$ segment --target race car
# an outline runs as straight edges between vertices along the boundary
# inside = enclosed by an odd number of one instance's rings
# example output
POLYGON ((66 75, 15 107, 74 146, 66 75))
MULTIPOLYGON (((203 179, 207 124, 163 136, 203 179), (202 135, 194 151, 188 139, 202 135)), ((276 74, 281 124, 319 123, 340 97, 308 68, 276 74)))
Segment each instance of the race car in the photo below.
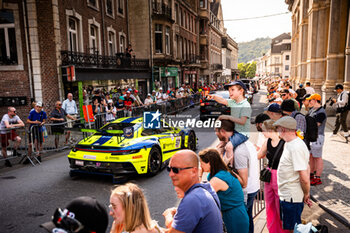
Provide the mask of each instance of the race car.
POLYGON ((70 162, 71 173, 82 171, 82 172, 108 174, 116 176, 131 174, 146 174, 153 175, 157 174, 162 167, 178 150, 185 149, 190 149, 194 151, 197 149, 197 138, 195 132, 189 128, 182 129, 169 126, 166 122, 161 119, 160 128, 156 129, 148 128, 144 128, 143 121, 143 117, 124 117, 107 124, 98 130, 84 129, 80 130, 85 134, 90 133, 91 135, 86 137, 73 147, 68 156, 69 164, 70 162))

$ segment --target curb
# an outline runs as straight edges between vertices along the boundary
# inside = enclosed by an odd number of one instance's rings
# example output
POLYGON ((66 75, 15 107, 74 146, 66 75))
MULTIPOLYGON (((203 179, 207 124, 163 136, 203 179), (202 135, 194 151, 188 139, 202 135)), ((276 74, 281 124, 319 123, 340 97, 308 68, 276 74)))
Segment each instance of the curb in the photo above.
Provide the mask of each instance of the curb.
POLYGON ((319 202, 314 196, 310 195, 311 200, 314 202, 321 208, 326 212, 332 216, 345 226, 350 229, 350 222, 342 216, 339 214, 333 211, 324 205, 319 202))

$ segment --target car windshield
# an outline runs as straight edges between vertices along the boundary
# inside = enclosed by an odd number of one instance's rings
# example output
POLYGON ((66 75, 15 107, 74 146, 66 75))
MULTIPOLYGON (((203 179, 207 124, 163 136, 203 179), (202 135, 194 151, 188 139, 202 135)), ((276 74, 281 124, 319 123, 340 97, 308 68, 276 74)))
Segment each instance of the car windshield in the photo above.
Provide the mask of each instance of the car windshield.
POLYGON ((126 128, 132 127, 134 128, 134 132, 136 132, 136 130, 142 125, 139 123, 136 124, 132 123, 111 123, 104 126, 100 129, 98 131, 95 135, 101 135, 110 134, 114 135, 123 136, 124 132, 123 130, 126 128))

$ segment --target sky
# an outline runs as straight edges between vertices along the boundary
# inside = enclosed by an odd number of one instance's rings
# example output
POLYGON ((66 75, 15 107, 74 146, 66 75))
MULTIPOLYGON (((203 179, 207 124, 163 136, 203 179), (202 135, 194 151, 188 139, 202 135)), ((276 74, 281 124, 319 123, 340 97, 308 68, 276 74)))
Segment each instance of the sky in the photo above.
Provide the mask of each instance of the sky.
POLYGON ((268 37, 273 38, 285 32, 291 32, 291 18, 292 14, 288 11, 288 6, 285 2, 285 0, 221 0, 224 20, 224 27, 227 28, 227 32, 229 36, 239 43, 253 40, 262 37, 268 37), (284 13, 289 12, 286 14, 270 17, 256 19, 233 21, 226 21, 229 19, 238 19, 256 17, 269 15, 273 14, 284 13))

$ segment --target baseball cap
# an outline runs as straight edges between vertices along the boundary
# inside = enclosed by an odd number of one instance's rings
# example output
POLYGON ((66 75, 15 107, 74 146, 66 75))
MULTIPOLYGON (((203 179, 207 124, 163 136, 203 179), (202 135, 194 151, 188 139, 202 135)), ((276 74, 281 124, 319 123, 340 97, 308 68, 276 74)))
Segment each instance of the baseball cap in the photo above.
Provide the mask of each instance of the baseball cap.
POLYGON ((266 110, 264 111, 275 112, 280 112, 281 110, 280 104, 279 106, 277 103, 273 103, 271 104, 263 110, 266 110))
POLYGON ((299 84, 299 87, 302 88, 303 86, 303 84, 299 84))
POLYGON ((112 103, 114 102, 110 99, 109 98, 108 103, 112 103))
POLYGON ((267 114, 263 113, 259 113, 261 114, 258 114, 255 118, 254 124, 262 123, 266 120, 270 119, 270 118, 267 114))
POLYGON ((159 90, 163 90, 162 86, 161 88, 160 86, 159 90))
POLYGON ((296 120, 292 117, 288 116, 285 116, 281 118, 276 121, 273 125, 274 126, 278 126, 283 127, 289 129, 293 129, 295 130, 297 126, 297 124, 296 120))
POLYGON ((36 103, 36 106, 41 107, 43 107, 42 101, 41 103, 40 101, 36 103))
POLYGON ((305 99, 307 100, 316 100, 321 101, 321 96, 319 94, 315 93, 316 94, 313 94, 309 97, 305 99))
POLYGON ((130 93, 129 89, 128 91, 126 91, 127 94, 131 94, 130 93))
POLYGON ((288 100, 284 100, 281 105, 281 110, 284 111, 291 112, 295 111, 295 107, 294 103, 295 104, 293 100, 289 99, 288 100))
POLYGON ((234 81, 230 83, 225 85, 224 87, 227 91, 229 87, 234 85, 238 85, 242 87, 245 91, 247 91, 247 87, 246 86, 243 82, 238 80, 239 81, 234 81))
POLYGON ((154 90, 152 90, 152 92, 157 92, 154 90))
POLYGON ((301 100, 305 100, 312 95, 310 94, 305 94, 301 99, 301 100))
POLYGON ((57 208, 52 218, 52 221, 41 224, 40 227, 44 228, 49 232, 55 232, 60 229, 66 230, 69 232, 75 232, 81 226, 82 228, 76 232, 85 232, 89 231, 99 233, 105 233, 108 225, 108 214, 105 207, 101 204, 94 198, 86 196, 82 196, 72 200, 67 206, 65 210, 58 209, 57 208))
POLYGON ((342 89, 344 89, 343 86, 344 85, 338 84, 335 86, 335 90, 340 89, 344 90, 342 89))
POLYGON ((135 88, 134 93, 138 93, 138 89, 137 91, 135 88))
POLYGON ((149 92, 147 96, 151 96, 151 94, 149 92))

